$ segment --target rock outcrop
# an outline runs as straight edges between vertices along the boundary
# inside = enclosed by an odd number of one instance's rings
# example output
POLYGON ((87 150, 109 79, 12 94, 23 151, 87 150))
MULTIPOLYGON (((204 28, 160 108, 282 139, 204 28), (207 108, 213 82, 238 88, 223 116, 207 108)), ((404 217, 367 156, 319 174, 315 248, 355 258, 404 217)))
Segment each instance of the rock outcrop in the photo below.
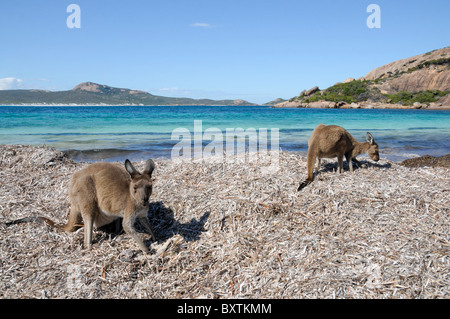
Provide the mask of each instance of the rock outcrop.
POLYGON ((416 67, 425 62, 432 60, 438 60, 445 57, 450 57, 450 46, 442 49, 436 50, 409 58, 396 61, 377 68, 368 73, 364 78, 366 80, 374 80, 383 78, 387 78, 394 75, 399 73, 406 72, 416 67))
POLYGON ((402 91, 415 92, 430 90, 450 91, 450 46, 442 49, 438 50, 390 63, 384 66, 375 69, 367 74, 364 78, 366 80, 382 80, 376 85, 383 93, 392 94, 402 91))
POLYGON ((310 96, 315 93, 319 91, 320 90, 318 86, 316 86, 312 88, 311 89, 306 91, 305 93, 304 91, 304 96, 310 96))
POLYGON ((101 91, 101 85, 91 82, 84 82, 79 84, 72 89, 72 91, 78 91, 76 90, 91 92, 95 92, 100 93, 101 91))
POLYGON ((438 103, 441 106, 450 106, 450 94, 447 94, 447 95, 441 98, 438 103))
POLYGON ((394 94, 401 91, 416 92, 430 90, 450 91, 450 70, 440 70, 424 69, 423 70, 419 70, 410 73, 406 73, 392 79, 388 79, 383 83, 375 86, 379 88, 383 94, 394 94))

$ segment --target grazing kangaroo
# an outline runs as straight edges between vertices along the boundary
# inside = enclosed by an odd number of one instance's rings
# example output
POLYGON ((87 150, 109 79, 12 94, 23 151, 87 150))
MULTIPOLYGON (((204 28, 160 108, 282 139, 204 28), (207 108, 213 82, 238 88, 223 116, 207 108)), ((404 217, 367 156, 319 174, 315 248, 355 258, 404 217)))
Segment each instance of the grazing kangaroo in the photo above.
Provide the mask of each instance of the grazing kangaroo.
POLYGON ((366 142, 359 142, 346 130, 340 126, 332 125, 327 126, 323 124, 319 124, 314 130, 308 142, 307 167, 307 179, 299 185, 298 192, 315 180, 314 179, 314 165, 317 158, 318 160, 318 166, 320 168, 321 158, 338 158, 339 173, 342 173, 343 169, 343 157, 345 156, 351 172, 353 172, 353 166, 352 161, 358 164, 361 164, 356 159, 357 156, 363 153, 368 153, 372 160, 377 161, 379 160, 379 154, 378 147, 372 135, 367 131, 366 142))
POLYGON ((93 226, 100 227, 110 223, 123 216, 123 228, 138 244, 145 253, 149 251, 133 227, 136 217, 151 235, 154 241, 155 237, 148 220, 147 215, 150 196, 152 192, 152 181, 151 176, 155 166, 153 160, 149 159, 146 164, 142 174, 137 171, 127 158, 124 168, 114 164, 101 162, 92 164, 77 172, 73 175, 70 185, 69 194, 71 205, 69 219, 66 225, 57 225, 50 219, 43 217, 31 217, 20 219, 6 224, 8 225, 34 221, 42 221, 52 226, 68 232, 73 232, 80 226, 81 218, 84 222, 84 247, 90 250, 92 243, 92 234, 93 226))

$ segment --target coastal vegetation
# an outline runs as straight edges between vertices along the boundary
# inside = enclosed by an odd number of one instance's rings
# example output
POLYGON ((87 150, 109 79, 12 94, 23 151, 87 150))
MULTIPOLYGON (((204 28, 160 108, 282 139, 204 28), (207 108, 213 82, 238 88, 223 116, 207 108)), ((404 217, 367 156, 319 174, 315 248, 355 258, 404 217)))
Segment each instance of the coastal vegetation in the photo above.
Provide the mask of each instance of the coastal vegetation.
POLYGON ((443 58, 439 59, 431 60, 423 62, 412 68, 408 69, 407 73, 408 72, 413 72, 423 68, 428 67, 434 65, 444 65, 448 68, 446 69, 450 69, 450 58, 443 58))
POLYGON ((321 100, 333 102, 338 102, 343 101, 347 103, 351 103, 356 102, 365 101, 369 98, 379 94, 379 90, 368 88, 369 81, 364 81, 357 80, 347 83, 340 83, 336 84, 329 88, 323 91, 319 91, 313 94, 312 96, 304 98, 304 94, 299 96, 299 100, 303 98, 303 102, 306 103, 316 102, 321 100))
POLYGON ((450 93, 450 91, 429 90, 425 91, 415 92, 410 92, 402 91, 398 93, 394 94, 388 94, 384 95, 388 98, 387 102, 393 104, 412 105, 415 103, 431 103, 439 101, 440 98, 450 93))
POLYGON ((349 104, 354 103, 370 101, 382 102, 392 104, 412 105, 415 103, 431 103, 436 102, 442 97, 450 93, 450 91, 430 90, 415 92, 409 92, 403 91, 393 94, 383 94, 378 87, 371 85, 379 81, 356 80, 346 83, 338 83, 322 91, 318 91, 311 96, 305 97, 305 93, 303 93, 298 97, 294 99, 305 103, 309 103, 321 101, 337 102, 344 102, 349 104))

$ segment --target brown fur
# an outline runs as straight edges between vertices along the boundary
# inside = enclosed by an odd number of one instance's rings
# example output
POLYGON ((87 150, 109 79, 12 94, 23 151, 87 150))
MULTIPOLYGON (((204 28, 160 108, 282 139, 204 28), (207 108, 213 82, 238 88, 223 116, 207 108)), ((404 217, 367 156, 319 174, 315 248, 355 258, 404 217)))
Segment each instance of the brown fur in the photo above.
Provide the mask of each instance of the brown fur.
POLYGON ((64 225, 57 225, 49 219, 44 217, 29 217, 8 223, 8 225, 32 221, 42 221, 52 226, 68 232, 74 232, 84 221, 84 247, 90 249, 92 244, 92 232, 93 226, 100 227, 110 223, 122 217, 123 221, 122 225, 126 233, 132 236, 144 252, 148 252, 148 249, 138 235, 133 226, 137 217, 155 241, 155 237, 149 223, 147 216, 149 200, 152 190, 152 181, 151 177, 155 164, 151 159, 146 162, 146 166, 142 174, 135 169, 129 160, 125 160, 125 168, 109 163, 94 163, 77 172, 72 177, 69 192, 71 207, 68 222, 64 225))
POLYGON ((332 125, 327 126, 323 124, 319 124, 314 130, 308 142, 307 169, 307 178, 299 187, 299 191, 315 180, 314 179, 314 165, 317 158, 319 167, 320 167, 320 158, 338 158, 339 173, 342 173, 343 169, 343 157, 345 156, 351 172, 353 172, 353 166, 352 161, 359 163, 356 159, 357 156, 363 153, 368 153, 372 160, 377 161, 379 160, 378 146, 375 142, 373 136, 367 131, 367 142, 358 142, 350 133, 340 126, 332 125))

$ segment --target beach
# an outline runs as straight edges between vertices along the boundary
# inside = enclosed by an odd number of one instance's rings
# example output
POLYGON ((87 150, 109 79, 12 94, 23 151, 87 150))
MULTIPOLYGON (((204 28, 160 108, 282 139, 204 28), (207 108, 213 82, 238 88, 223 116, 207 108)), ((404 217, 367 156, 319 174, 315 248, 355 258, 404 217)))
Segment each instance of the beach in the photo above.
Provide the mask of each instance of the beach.
MULTIPOLYGON (((73 233, 60 232, 44 224, 30 223, 6 226, 5 222, 28 216, 45 216, 59 223, 66 223, 69 211, 68 189, 71 175, 89 163, 73 161, 55 148, 36 146, 0 145, 0 261, 0 298, 401 298, 446 299, 450 298, 449 167, 444 165, 407 167, 382 158, 378 163, 362 160, 365 165, 351 174, 346 166, 344 174, 336 174, 336 160, 327 161, 313 183, 298 193, 298 184, 306 178, 306 158, 297 152, 270 153, 279 159, 275 170, 265 170, 253 162, 177 161, 157 158, 148 217, 158 240, 152 243, 149 234, 140 233, 152 253, 144 255, 131 237, 124 233, 116 234, 102 230, 95 230, 92 251, 83 250, 83 228, 73 233)), ((134 164, 138 170, 143 168, 144 160, 134 164)))

